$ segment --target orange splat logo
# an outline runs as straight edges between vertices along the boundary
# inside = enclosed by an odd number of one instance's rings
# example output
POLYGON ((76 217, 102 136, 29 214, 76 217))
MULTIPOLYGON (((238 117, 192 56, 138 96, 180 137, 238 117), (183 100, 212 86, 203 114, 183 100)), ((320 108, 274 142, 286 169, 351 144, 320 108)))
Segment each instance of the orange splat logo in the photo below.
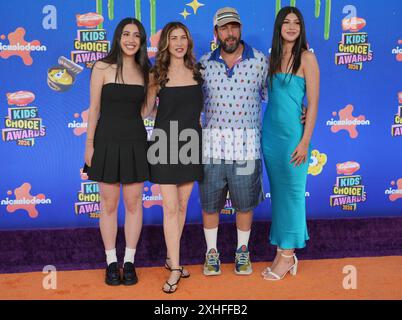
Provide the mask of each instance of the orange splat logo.
MULTIPOLYGON (((402 62, 402 49, 398 47, 392 50, 392 53, 396 55, 396 59, 398 62, 402 62)), ((402 40, 398 40, 398 45, 402 45, 402 40)))
POLYGON ((145 193, 143 195, 143 207, 146 208, 150 208, 157 205, 162 206, 162 198, 161 194, 160 185, 158 184, 153 184, 150 189, 147 187, 144 188, 145 193), (149 196, 149 191, 151 191, 151 193, 149 196))
MULTIPOLYGON (((46 47, 41 45, 40 41, 35 40, 28 42, 24 39, 26 32, 24 28, 20 27, 10 34, 7 37, 9 41, 9 45, 3 45, 2 48, 3 49, 0 53, 0 58, 7 59, 12 56, 19 56, 22 60, 25 65, 32 65, 33 61, 31 54, 32 51, 46 51, 46 47)), ((1 35, 0 37, 3 41, 5 39, 5 35, 1 35)))
POLYGON ((148 57, 151 58, 155 57, 156 55, 157 49, 161 34, 162 30, 159 30, 158 32, 150 37, 150 46, 148 49, 148 57))
POLYGON ((349 137, 355 139, 358 135, 357 126, 362 125, 370 125, 370 121, 366 119, 364 115, 360 115, 357 117, 353 116, 353 112, 354 108, 353 105, 349 104, 344 108, 339 111, 338 114, 335 112, 333 112, 333 116, 339 116, 339 120, 332 120, 327 122, 327 125, 331 125, 331 130, 334 134, 342 130, 345 130, 349 132, 349 137))
MULTIPOLYGON (((31 189, 31 185, 28 183, 24 183, 19 188, 15 189, 14 193, 15 197, 15 200, 10 200, 7 202, 11 203, 7 205, 7 211, 11 213, 21 209, 26 211, 30 218, 37 218, 39 213, 37 209, 36 210, 36 205, 39 204, 50 203, 50 200, 47 200, 44 194, 39 194, 33 197, 30 193, 31 189)), ((10 191, 8 191, 8 195, 11 195, 13 193, 10 191)))
POLYGON ((397 189, 390 188, 390 189, 385 192, 389 194, 389 200, 391 201, 395 201, 399 199, 402 199, 402 178, 399 178, 396 183, 394 182, 396 181, 392 181, 391 184, 394 188, 395 184, 397 186, 397 189))
MULTIPOLYGON (((79 136, 87 132, 87 125, 88 121, 89 109, 85 110, 81 113, 81 119, 83 120, 79 123, 77 123, 74 125, 74 129, 73 131, 74 135, 79 136)), ((79 113, 75 113, 74 116, 76 119, 80 117, 79 113)))

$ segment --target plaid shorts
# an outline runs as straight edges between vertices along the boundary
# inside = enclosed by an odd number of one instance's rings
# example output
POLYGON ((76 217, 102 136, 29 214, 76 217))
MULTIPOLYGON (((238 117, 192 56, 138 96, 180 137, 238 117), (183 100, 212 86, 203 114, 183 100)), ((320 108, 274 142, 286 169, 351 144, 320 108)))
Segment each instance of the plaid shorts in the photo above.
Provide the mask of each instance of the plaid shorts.
POLYGON ((241 161, 232 161, 232 163, 225 163, 225 159, 219 164, 214 164, 211 159, 210 163, 203 165, 204 173, 204 177, 203 181, 199 183, 200 198, 203 211, 210 213, 220 212, 224 207, 228 190, 232 203, 232 207, 238 212, 247 212, 252 210, 265 200, 265 196, 263 192, 262 179, 262 164, 260 158, 255 160, 241 161))

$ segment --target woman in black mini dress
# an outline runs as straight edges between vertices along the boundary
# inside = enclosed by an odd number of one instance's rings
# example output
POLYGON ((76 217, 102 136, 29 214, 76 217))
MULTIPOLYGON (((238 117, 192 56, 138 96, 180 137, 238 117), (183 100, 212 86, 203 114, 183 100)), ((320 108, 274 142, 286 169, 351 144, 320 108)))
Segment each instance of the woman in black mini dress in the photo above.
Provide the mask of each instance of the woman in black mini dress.
POLYGON ((157 53, 155 65, 151 71, 147 102, 144 109, 144 117, 152 112, 157 98, 158 104, 155 123, 148 152, 148 160, 150 164, 150 182, 160 184, 163 201, 164 220, 163 220, 165 240, 167 248, 167 257, 165 267, 171 271, 170 277, 163 286, 163 291, 167 293, 175 293, 180 278, 189 277, 190 273, 179 264, 180 246, 180 240, 185 221, 188 201, 195 181, 201 181, 203 176, 201 148, 202 138, 200 122, 200 116, 203 106, 202 81, 193 52, 193 44, 188 28, 179 22, 173 22, 167 24, 162 31, 157 53))
POLYGON ((106 255, 107 265, 105 282, 109 285, 131 285, 137 283, 137 278, 134 266, 134 257, 142 226, 142 204, 143 182, 149 179, 149 169, 147 159, 147 135, 141 115, 141 108, 145 100, 149 76, 150 64, 147 53, 145 30, 139 21, 133 18, 126 18, 119 23, 115 31, 111 50, 107 57, 95 63, 91 75, 89 115, 85 153, 85 161, 88 167, 88 175, 90 179, 99 182, 101 200, 101 212, 99 222, 106 255), (121 184, 122 185, 125 210, 125 230, 126 248, 123 266, 123 277, 121 280, 116 254, 116 240, 118 225, 118 208, 121 184))

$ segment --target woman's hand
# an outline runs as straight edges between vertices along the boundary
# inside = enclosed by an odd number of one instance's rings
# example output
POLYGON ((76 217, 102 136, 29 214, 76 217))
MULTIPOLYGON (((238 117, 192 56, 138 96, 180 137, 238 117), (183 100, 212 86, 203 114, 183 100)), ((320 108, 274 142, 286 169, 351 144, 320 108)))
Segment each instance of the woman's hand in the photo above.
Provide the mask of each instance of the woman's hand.
POLYGON ((298 166, 306 162, 307 158, 308 148, 308 144, 303 142, 300 142, 299 144, 291 155, 291 161, 289 162, 294 164, 294 168, 296 166, 298 166))
POLYGON ((85 163, 90 167, 91 167, 91 163, 94 152, 93 141, 86 143, 85 154, 85 163))
POLYGON ((307 108, 304 106, 303 105, 302 112, 302 116, 300 118, 301 124, 305 124, 306 120, 306 118, 307 108))

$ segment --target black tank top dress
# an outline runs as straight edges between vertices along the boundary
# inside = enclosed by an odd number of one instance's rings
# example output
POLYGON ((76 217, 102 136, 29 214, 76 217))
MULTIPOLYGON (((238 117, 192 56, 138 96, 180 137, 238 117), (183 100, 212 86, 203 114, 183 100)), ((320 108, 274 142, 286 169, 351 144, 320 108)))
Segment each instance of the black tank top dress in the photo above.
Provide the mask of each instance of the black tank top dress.
POLYGON ((149 166, 147 160, 147 133, 141 115, 141 107, 145 98, 144 87, 140 85, 123 84, 115 83, 109 83, 102 86, 100 116, 97 125, 94 138, 94 151, 91 166, 88 170, 89 179, 100 182, 111 183, 120 183, 125 184, 145 181, 149 179, 149 166))
MULTIPOLYGON (((165 160, 155 164, 151 162, 150 167, 150 182, 160 184, 179 184, 188 182, 199 181, 203 180, 202 155, 202 130, 199 122, 201 113, 203 106, 203 94, 201 84, 196 85, 169 87, 164 87, 158 92, 159 103, 153 131, 150 145, 149 160, 156 159, 162 159, 161 152, 166 152, 165 160), (156 148, 159 139, 156 129, 162 129, 166 134, 166 148, 156 148), (184 135, 180 139, 180 132, 184 135), (171 149, 172 145, 178 147, 173 147, 173 153, 171 149), (154 153, 155 149, 160 150, 154 153), (192 133, 187 135, 189 131, 192 133)), ((158 147, 164 147, 165 144, 159 142, 158 147)))

